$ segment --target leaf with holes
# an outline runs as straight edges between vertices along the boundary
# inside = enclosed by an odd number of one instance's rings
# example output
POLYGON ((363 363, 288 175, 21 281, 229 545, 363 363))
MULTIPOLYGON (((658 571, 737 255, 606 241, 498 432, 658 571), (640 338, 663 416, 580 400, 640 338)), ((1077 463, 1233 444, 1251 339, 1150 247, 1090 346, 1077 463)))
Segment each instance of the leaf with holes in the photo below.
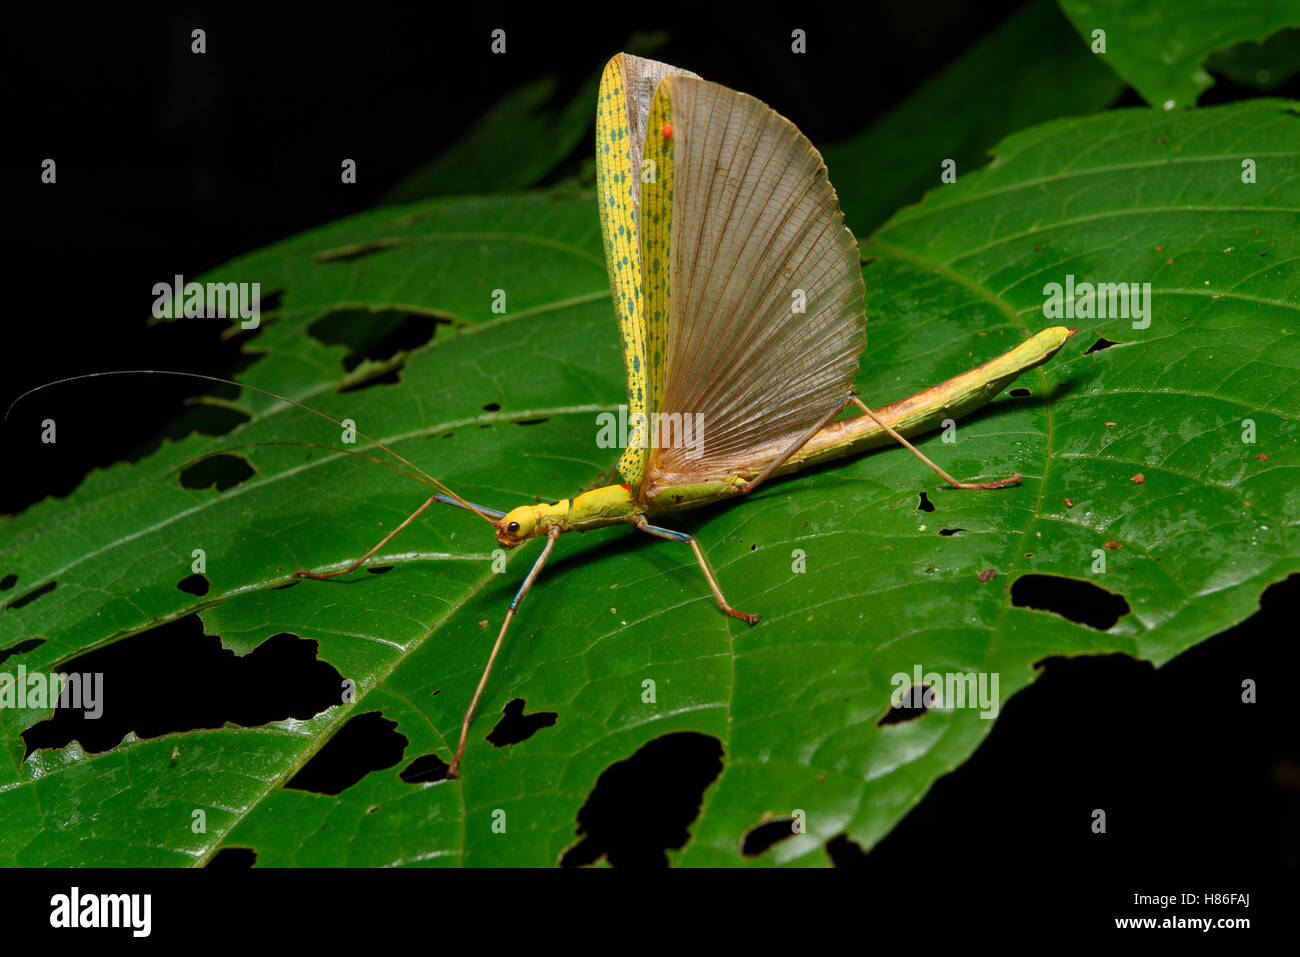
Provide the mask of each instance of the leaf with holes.
MULTIPOLYGON (((204 629, 242 657, 286 634, 318 643, 317 657, 340 675, 337 704, 268 723, 128 737, 112 749, 28 748, 22 733, 51 710, 0 708, 0 862, 28 864, 201 864, 223 847, 252 848, 260 865, 549 864, 600 859, 590 796, 689 786, 692 820, 663 827, 671 861, 688 864, 826 864, 825 843, 842 834, 868 848, 981 742, 993 723, 976 708, 890 702, 919 673, 998 676, 995 707, 1032 680, 1046 656, 1125 652, 1158 664, 1250 615, 1265 586, 1299 570, 1300 352, 1294 332, 1300 300, 1300 118, 1293 103, 1265 101, 1184 113, 1130 110, 1043 125, 1005 139, 991 164, 900 213, 863 245, 871 338, 856 385, 874 405, 903 396, 1004 350, 1046 324, 1045 298, 1080 330, 1062 354, 977 415, 920 446, 957 476, 1025 472, 1023 487, 982 494, 947 490, 904 450, 885 450, 775 482, 750 499, 682 516, 671 524, 698 535, 733 603, 765 616, 754 630, 720 616, 687 550, 616 528, 562 539, 499 660, 474 725, 461 781, 441 777, 501 616, 539 543, 517 550, 497 575, 487 526, 464 511, 428 512, 377 555, 377 572, 287 586, 292 569, 342 567, 423 500, 417 484, 366 461, 317 448, 262 446, 232 452, 252 471, 224 490, 185 487, 173 471, 201 451, 265 441, 339 443, 339 430, 293 408, 250 393, 234 399, 252 418, 229 436, 171 442, 143 461, 94 473, 67 499, 44 501, 6 524, 0 544, 0 646, 5 671, 65 669, 199 614, 204 629), (332 788, 317 784, 327 742, 380 739, 367 766, 332 788), (1086 293, 1100 283, 1138 284, 1122 303, 1086 293), (681 782, 652 771, 682 763, 681 782)), ((348 419, 478 502, 501 507, 575 493, 613 463, 594 443, 596 413, 623 401, 621 366, 589 196, 442 201, 352 217, 238 260, 215 275, 271 282, 284 298, 246 347, 261 356, 245 377, 348 419), (323 316, 400 309, 453 321, 392 360, 397 382, 357 389, 344 364, 356 336, 316 339, 323 316), (491 312, 492 290, 506 289, 507 312, 491 312)))

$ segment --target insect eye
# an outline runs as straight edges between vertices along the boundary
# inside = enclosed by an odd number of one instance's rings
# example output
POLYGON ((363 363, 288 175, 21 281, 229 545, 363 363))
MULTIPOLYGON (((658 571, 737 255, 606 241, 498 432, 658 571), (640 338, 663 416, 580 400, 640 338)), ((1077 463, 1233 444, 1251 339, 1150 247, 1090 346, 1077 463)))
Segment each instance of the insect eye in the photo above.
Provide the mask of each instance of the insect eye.
POLYGON ((515 533, 519 531, 520 527, 518 522, 511 521, 507 526, 507 531, 511 533, 515 533))

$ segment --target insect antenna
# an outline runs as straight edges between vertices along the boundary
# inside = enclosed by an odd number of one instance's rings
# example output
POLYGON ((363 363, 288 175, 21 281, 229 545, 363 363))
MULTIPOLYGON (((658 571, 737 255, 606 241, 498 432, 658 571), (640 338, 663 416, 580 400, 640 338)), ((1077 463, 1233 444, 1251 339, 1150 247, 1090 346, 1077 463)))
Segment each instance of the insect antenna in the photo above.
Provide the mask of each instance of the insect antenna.
MULTIPOLYGON (((295 400, 266 389, 224 378, 204 374, 164 370, 114 370, 67 377, 37 386, 21 394, 10 403, 4 417, 6 421, 15 406, 30 395, 48 388, 76 381, 106 376, 154 374, 188 378, 229 385, 263 394, 301 409, 343 428, 343 424, 340 420, 295 400)), ((491 524, 495 523, 490 513, 496 511, 481 508, 472 504, 458 495, 448 487, 407 459, 377 440, 356 429, 351 429, 357 435, 412 469, 430 485, 444 494, 438 499, 446 504, 453 504, 475 513, 491 524)))
MULTIPOLYGON (((410 477, 426 486, 437 487, 426 477, 362 452, 319 443, 281 440, 265 440, 220 448, 198 455, 175 467, 172 471, 179 472, 210 457, 245 449, 273 446, 283 446, 316 448, 354 456, 383 466, 410 477)), ((467 503, 472 511, 498 518, 503 517, 506 513, 499 510, 471 503, 467 503)), ((462 508, 466 507, 461 501, 442 494, 433 497, 440 502, 462 508)))

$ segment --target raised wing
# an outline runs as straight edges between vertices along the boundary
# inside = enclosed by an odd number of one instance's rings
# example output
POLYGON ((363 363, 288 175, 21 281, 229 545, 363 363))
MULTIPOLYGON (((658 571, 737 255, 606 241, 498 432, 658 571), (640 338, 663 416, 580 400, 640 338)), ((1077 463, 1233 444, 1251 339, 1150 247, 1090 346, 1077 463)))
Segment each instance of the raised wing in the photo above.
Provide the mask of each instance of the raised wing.
MULTIPOLYGON (((612 295, 621 335, 627 378, 629 411, 632 421, 647 411, 646 370, 646 330, 642 301, 642 280, 638 231, 644 135, 651 104, 659 80, 668 75, 693 75, 669 65, 621 53, 610 60, 603 73, 598 93, 596 153, 599 211, 612 295)), ((629 484, 640 484, 647 454, 640 435, 634 433, 619 463, 619 470, 629 484)))
POLYGON ((642 184, 642 252, 645 310, 650 322, 662 314, 668 321, 666 349, 647 348, 649 391, 663 398, 649 409, 660 414, 659 442, 664 442, 664 424, 689 415, 696 431, 650 450, 644 481, 660 486, 725 476, 753 464, 754 450, 781 438, 791 440, 815 424, 851 388, 865 340, 864 287, 857 244, 846 226, 820 154, 790 122, 753 97, 696 78, 670 75, 660 82, 650 110, 645 156, 656 165, 658 178, 642 184))

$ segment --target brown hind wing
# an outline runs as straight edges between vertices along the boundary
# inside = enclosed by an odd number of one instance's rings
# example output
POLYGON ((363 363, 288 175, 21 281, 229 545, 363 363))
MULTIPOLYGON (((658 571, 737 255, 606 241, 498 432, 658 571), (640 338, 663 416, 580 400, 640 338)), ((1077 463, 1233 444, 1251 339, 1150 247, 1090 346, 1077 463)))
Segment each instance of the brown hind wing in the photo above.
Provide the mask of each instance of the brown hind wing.
POLYGON ((678 440, 651 450, 644 488, 729 475, 751 465, 756 448, 808 430, 851 388, 865 340, 864 288, 857 243, 846 226, 820 154, 791 123, 755 98, 697 78, 669 75, 659 82, 646 131, 645 155, 656 160, 660 176, 642 185, 642 245, 648 318, 667 313, 667 343, 661 357, 651 356, 651 412, 660 412, 660 441, 684 415, 698 431, 676 433, 678 440))

